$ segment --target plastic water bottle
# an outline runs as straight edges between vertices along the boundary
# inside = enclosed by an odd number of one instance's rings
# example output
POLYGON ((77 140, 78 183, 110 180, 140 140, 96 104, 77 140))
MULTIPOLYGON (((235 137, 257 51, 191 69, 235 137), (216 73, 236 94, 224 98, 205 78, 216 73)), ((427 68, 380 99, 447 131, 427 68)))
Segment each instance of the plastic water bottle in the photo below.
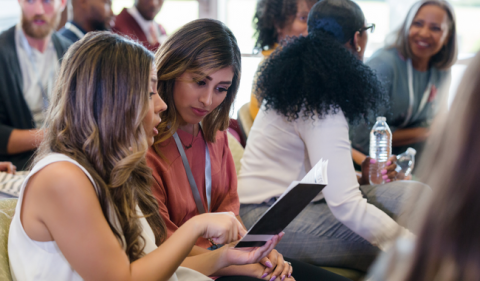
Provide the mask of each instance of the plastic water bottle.
POLYGON ((408 177, 411 173, 414 167, 414 166, 416 151, 414 148, 409 147, 404 153, 398 155, 397 158, 397 166, 396 170, 399 178, 403 178, 408 177))
POLYGON ((371 158, 376 160, 376 164, 370 164, 369 174, 369 178, 370 184, 380 184, 384 183, 384 179, 382 177, 381 171, 386 167, 386 163, 391 155, 392 139, 392 134, 390 129, 386 122, 386 117, 377 117, 377 120, 370 133, 370 149, 369 153, 371 158))

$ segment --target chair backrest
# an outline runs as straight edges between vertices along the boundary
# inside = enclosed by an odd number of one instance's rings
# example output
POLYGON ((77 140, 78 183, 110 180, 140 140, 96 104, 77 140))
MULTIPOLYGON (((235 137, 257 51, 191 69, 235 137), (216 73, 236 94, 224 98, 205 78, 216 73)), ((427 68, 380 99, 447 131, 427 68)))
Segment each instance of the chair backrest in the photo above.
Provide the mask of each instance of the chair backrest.
POLYGON ((8 237, 10 224, 13 216, 17 202, 17 199, 0 199, 0 280, 10 281, 12 280, 11 275, 9 264, 8 253, 8 237))
POLYGON ((238 175, 240 170, 241 165, 240 161, 243 156, 244 150, 243 146, 238 141, 237 139, 228 132, 227 134, 229 147, 233 158, 236 170, 236 174, 238 175))
POLYGON ((239 142, 242 146, 243 147, 245 147, 246 143, 246 138, 243 132, 240 127, 239 123, 236 119, 230 118, 228 130, 228 132, 232 134, 239 142))
POLYGON ((254 120, 251 116, 249 107, 251 103, 246 103, 239 109, 238 114, 237 120, 241 130, 244 135, 245 139, 247 139, 251 128, 253 124, 254 120))

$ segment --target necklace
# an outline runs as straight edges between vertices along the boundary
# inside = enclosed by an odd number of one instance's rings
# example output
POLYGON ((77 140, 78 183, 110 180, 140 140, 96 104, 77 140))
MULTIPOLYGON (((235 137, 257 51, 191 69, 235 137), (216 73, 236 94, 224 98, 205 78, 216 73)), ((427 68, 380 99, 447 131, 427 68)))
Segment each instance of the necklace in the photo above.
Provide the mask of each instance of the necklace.
POLYGON ((192 126, 192 139, 190 144, 188 145, 183 144, 183 141, 182 144, 184 146, 185 150, 186 150, 192 147, 194 139, 194 126, 192 126))

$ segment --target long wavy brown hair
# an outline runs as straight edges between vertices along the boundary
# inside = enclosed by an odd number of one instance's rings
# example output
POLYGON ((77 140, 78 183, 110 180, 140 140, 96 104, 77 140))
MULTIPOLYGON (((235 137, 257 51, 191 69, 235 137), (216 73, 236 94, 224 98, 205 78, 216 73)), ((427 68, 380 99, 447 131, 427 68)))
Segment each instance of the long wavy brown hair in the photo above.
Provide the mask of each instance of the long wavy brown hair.
POLYGON ((223 102, 203 119, 202 123, 204 135, 207 141, 214 142, 217 131, 227 129, 229 124, 229 113, 239 86, 241 70, 241 56, 236 39, 231 31, 220 21, 209 19, 200 19, 188 23, 171 36, 159 49, 154 57, 158 73, 158 93, 168 106, 167 110, 163 111, 160 115, 163 121, 158 127, 159 134, 155 137, 155 144, 160 143, 171 137, 180 125, 173 97, 176 79, 185 72, 195 73, 204 77, 221 69, 231 66, 234 74, 232 83, 223 102))
POLYGON ((97 187, 98 197, 104 214, 114 234, 123 245, 129 258, 133 262, 142 256, 145 242, 141 235, 142 229, 136 209, 138 205, 152 228, 158 246, 165 238, 165 225, 158 211, 158 205, 151 192, 151 169, 147 167, 145 157, 148 146, 146 135, 142 123, 148 109, 148 100, 150 73, 154 59, 153 54, 139 44, 123 37, 106 32, 90 32, 82 39, 70 47, 63 60, 45 123, 45 137, 35 158, 35 163, 50 153, 60 153, 68 156, 76 161, 90 173, 97 187), (121 229, 115 228, 115 215, 117 218, 121 229))

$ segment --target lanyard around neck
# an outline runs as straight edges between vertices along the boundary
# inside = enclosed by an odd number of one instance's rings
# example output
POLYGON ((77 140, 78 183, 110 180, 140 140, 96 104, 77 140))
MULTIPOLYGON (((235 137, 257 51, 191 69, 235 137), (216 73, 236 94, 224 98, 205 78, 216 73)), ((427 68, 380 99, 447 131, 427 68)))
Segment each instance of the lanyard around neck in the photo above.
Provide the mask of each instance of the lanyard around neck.
MULTIPOLYGON (((408 85, 409 89, 409 107, 407 113, 407 115, 403 123, 400 127, 404 127, 409 123, 412 118, 414 98, 413 79, 413 68, 411 59, 408 59, 407 64, 408 85)), ((430 72, 429 77, 429 81, 422 98, 418 109, 413 119, 417 118, 424 108, 427 102, 431 92, 432 86, 432 76, 430 72)))
MULTIPOLYGON (((197 186, 187 159, 184 148, 176 131, 173 135, 177 148, 181 156, 182 160, 187 176, 192 192, 196 205, 199 212, 201 214, 206 212, 203 205, 199 192, 199 190, 197 186)), ((205 139, 205 181, 206 189, 207 205, 208 211, 210 211, 211 199, 211 188, 212 184, 211 179, 211 162, 207 142, 205 139)))

